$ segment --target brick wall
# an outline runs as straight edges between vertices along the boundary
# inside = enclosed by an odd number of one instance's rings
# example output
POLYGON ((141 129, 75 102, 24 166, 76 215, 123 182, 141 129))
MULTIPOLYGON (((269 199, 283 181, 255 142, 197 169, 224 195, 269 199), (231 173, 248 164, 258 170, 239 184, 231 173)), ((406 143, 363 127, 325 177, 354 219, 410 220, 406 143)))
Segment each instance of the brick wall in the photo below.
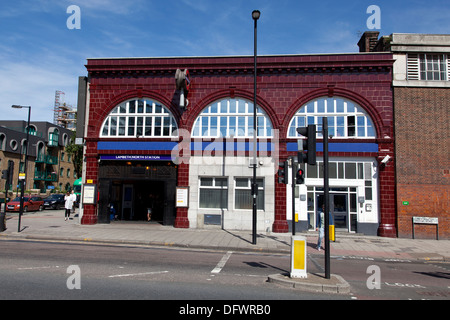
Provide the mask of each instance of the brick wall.
MULTIPOLYGON (((395 109, 397 173, 397 197, 398 233, 400 237, 412 237, 412 216, 439 217, 439 239, 450 239, 450 221, 449 216, 450 200, 450 155, 449 150, 450 142, 449 131, 450 90, 443 88, 394 88, 395 109), (406 200, 409 204, 402 204, 406 200)), ((416 238, 436 238, 436 227, 432 225, 417 225, 415 231, 416 238)))

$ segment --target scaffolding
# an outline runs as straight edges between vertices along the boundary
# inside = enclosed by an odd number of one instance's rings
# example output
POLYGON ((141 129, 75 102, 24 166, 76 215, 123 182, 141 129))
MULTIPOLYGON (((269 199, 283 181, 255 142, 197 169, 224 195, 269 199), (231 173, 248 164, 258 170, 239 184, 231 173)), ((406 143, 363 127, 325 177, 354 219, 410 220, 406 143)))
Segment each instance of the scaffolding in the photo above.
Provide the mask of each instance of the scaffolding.
POLYGON ((54 114, 53 119, 53 123, 60 126, 68 129, 75 130, 76 126, 76 110, 73 110, 72 106, 65 103, 65 93, 57 90, 55 93, 54 114))

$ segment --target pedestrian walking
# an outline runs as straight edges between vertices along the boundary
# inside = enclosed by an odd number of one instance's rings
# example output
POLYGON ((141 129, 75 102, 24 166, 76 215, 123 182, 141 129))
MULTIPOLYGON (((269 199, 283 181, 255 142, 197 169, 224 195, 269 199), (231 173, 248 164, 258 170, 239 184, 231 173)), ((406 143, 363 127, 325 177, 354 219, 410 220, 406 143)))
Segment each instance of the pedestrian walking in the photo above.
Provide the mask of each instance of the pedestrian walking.
POLYGON ((72 209, 73 203, 73 198, 69 192, 67 192, 65 198, 64 196, 65 204, 65 220, 66 222, 69 217, 70 219, 70 214, 72 209))
MULTIPOLYGON (((320 251, 322 246, 321 247, 324 236, 325 220, 324 212, 325 210, 325 205, 323 204, 321 208, 322 208, 322 210, 318 212, 317 218, 316 229, 317 230, 319 231, 319 236, 317 244, 317 250, 320 251)), ((332 225, 333 223, 333 219, 330 211, 329 216, 329 224, 332 225)))

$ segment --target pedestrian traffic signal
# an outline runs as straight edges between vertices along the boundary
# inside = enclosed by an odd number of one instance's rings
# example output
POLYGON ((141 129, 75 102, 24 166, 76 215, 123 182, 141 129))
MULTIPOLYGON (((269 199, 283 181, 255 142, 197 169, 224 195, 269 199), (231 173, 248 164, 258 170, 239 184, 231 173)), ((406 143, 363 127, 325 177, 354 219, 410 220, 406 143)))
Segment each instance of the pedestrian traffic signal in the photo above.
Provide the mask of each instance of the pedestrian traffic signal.
POLYGON ((300 168, 299 167, 296 173, 296 184, 304 184, 304 170, 300 168))
POLYGON ((283 161, 285 162, 280 162, 279 165, 280 169, 278 171, 278 183, 288 184, 288 175, 289 177, 288 170, 288 161, 283 161))
POLYGON ((316 125, 308 125, 308 127, 300 127, 296 129, 298 133, 307 138, 301 143, 299 143, 298 158, 298 162, 299 164, 307 162, 310 165, 316 165, 316 125), (302 151, 307 150, 306 154, 302 151), (300 151, 300 147, 302 148, 300 151))
POLYGON ((2 176, 1 178, 5 180, 8 180, 9 176, 9 170, 2 170, 2 176))

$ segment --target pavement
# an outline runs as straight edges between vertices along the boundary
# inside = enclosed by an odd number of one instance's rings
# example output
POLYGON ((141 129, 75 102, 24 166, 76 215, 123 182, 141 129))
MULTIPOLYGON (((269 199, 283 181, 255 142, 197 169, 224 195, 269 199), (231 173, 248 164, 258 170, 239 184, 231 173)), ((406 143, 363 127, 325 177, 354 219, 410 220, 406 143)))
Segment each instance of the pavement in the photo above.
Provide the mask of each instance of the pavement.
MULTIPOLYGON (((218 227, 199 229, 181 229, 170 226, 164 226, 156 222, 134 222, 119 221, 108 224, 81 225, 77 215, 72 219, 64 221, 64 210, 43 210, 45 211, 24 214, 21 219, 20 233, 18 230, 18 213, 7 213, 6 230, 0 233, 0 240, 32 240, 74 242, 100 244, 154 246, 241 252, 252 252, 276 254, 291 254, 291 233, 258 232, 256 245, 252 245, 252 231, 224 230, 218 227)), ((450 261, 450 240, 436 240, 393 238, 387 238, 345 233, 336 233, 336 242, 330 242, 330 257, 346 257, 358 259, 387 259, 409 261, 419 260, 426 261, 450 261)), ((310 283, 312 278, 317 278, 313 286, 321 285, 324 281, 322 277, 316 275, 308 276, 309 280, 291 279, 285 275, 275 275, 270 282, 285 283, 293 287, 299 287, 298 283, 310 283)), ((307 242, 307 255, 324 255, 324 250, 318 251, 316 247, 318 232, 297 233, 296 235, 306 236, 307 242)), ((333 281, 325 281, 324 291, 330 291, 329 286, 325 288, 327 283, 332 283, 332 292, 347 292, 341 288, 345 285, 345 280, 336 276, 333 281)))

